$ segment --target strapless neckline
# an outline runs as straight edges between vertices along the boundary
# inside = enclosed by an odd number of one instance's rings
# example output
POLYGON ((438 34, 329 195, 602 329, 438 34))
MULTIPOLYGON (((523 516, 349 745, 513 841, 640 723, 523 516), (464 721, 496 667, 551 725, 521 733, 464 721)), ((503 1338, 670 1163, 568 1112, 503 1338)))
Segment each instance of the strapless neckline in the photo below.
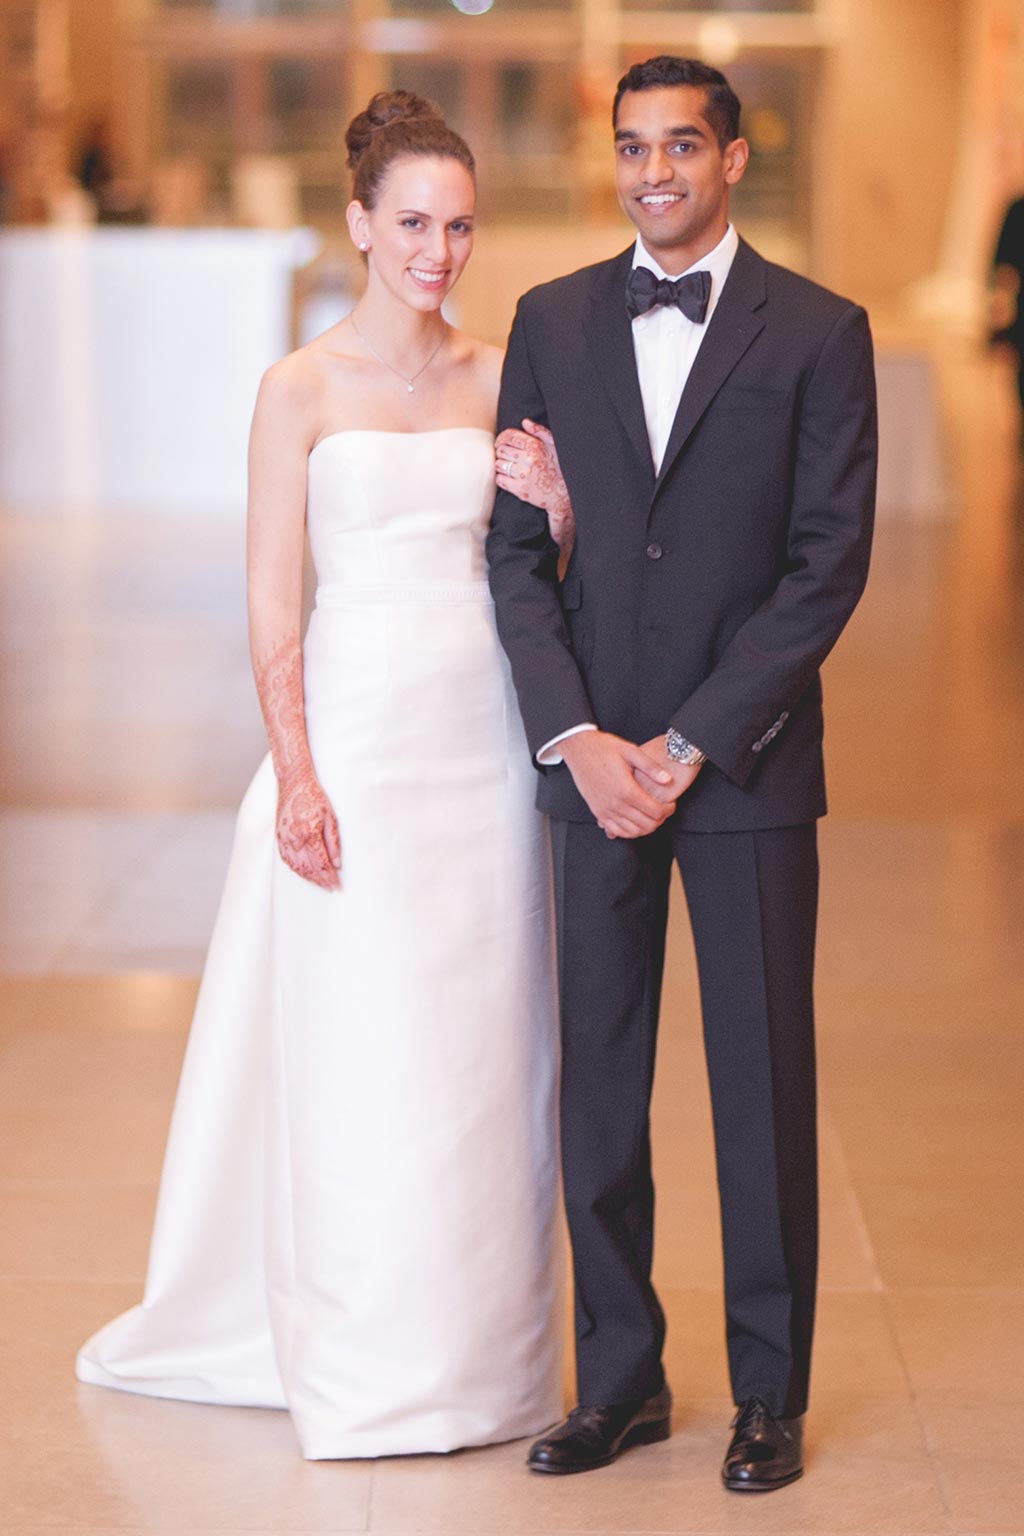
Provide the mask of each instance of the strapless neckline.
POLYGON ((489 429, 476 426, 452 426, 418 431, 404 431, 396 429, 382 429, 362 428, 342 429, 327 434, 316 442, 310 450, 308 457, 312 458, 313 454, 325 444, 339 438, 366 436, 385 436, 393 438, 423 438, 452 433, 465 432, 480 433, 493 440, 494 435, 489 429))

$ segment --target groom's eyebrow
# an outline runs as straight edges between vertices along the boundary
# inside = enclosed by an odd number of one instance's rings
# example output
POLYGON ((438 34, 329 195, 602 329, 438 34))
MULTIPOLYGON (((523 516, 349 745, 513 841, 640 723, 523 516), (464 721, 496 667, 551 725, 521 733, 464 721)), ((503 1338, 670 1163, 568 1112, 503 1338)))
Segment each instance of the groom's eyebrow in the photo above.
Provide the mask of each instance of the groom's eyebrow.
MULTIPOLYGON (((687 137, 706 139, 708 135, 704 130, 695 124, 684 124, 666 128, 661 136, 665 140, 687 137)), ((644 135, 634 130, 624 128, 615 130, 615 141, 643 141, 644 135)))
POLYGON ((705 131, 695 124, 684 124, 667 129, 664 135, 665 138, 673 138, 690 137, 703 139, 707 137, 705 131))

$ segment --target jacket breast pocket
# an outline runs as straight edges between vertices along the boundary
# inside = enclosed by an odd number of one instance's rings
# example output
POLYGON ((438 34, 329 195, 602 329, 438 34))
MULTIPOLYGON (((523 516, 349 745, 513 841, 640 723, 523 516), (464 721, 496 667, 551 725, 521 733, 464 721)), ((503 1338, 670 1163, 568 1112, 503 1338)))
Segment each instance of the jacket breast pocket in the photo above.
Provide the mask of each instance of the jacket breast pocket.
POLYGON ((780 411, 786 408, 790 398, 786 391, 766 388, 725 385, 718 393, 716 400, 717 408, 736 411, 780 411))

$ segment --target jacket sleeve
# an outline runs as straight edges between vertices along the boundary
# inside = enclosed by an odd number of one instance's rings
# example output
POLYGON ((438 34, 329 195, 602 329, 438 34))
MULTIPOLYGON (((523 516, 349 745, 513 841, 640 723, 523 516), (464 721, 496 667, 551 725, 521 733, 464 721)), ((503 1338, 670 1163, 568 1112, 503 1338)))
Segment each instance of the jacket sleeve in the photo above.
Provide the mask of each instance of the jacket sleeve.
MULTIPOLYGON (((557 547, 551 537, 546 513, 506 492, 498 491, 486 547, 499 636, 509 658, 529 747, 534 756, 545 744, 568 729, 595 716, 572 651, 559 596, 557 547)), ((498 431, 518 427, 526 417, 547 424, 549 414, 530 361, 522 300, 511 330, 503 372, 498 409, 498 431)))
POLYGON ((677 710, 670 724, 705 751, 711 762, 741 788, 786 721, 850 618, 867 579, 874 512, 877 457, 875 378, 870 330, 864 310, 852 305, 836 320, 819 353, 800 402, 785 573, 773 593, 739 628, 711 673, 677 710))

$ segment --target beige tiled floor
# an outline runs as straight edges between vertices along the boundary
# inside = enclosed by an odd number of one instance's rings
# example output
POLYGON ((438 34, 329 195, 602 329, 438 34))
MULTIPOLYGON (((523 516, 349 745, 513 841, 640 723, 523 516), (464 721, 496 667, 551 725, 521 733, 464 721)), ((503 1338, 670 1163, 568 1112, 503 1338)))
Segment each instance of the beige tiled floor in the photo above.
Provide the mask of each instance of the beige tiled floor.
POLYGON ((694 972, 680 903, 675 909, 655 1110, 659 1199, 657 1273, 670 1321, 668 1364, 678 1403, 674 1436, 586 1479, 545 1480, 525 1474, 522 1445, 373 1464, 304 1464, 286 1415, 157 1402, 77 1386, 71 1370, 75 1347, 94 1327, 137 1298, 174 1085, 239 793, 263 750, 246 667, 237 527, 138 520, 0 519, 0 709, 21 728, 0 738, 0 1527, 8 1536, 371 1531, 378 1536, 621 1536, 764 1532, 821 1536, 1024 1536, 1024 1237, 1021 1224, 1024 932, 1024 510, 1011 443, 1013 427, 997 369, 952 357, 944 372, 962 494, 957 527, 883 528, 871 590, 827 672, 833 815, 825 826, 819 999, 822 1094, 823 1264, 807 1478, 765 1501, 729 1497, 716 1481, 728 1418, 716 1206, 694 972))

